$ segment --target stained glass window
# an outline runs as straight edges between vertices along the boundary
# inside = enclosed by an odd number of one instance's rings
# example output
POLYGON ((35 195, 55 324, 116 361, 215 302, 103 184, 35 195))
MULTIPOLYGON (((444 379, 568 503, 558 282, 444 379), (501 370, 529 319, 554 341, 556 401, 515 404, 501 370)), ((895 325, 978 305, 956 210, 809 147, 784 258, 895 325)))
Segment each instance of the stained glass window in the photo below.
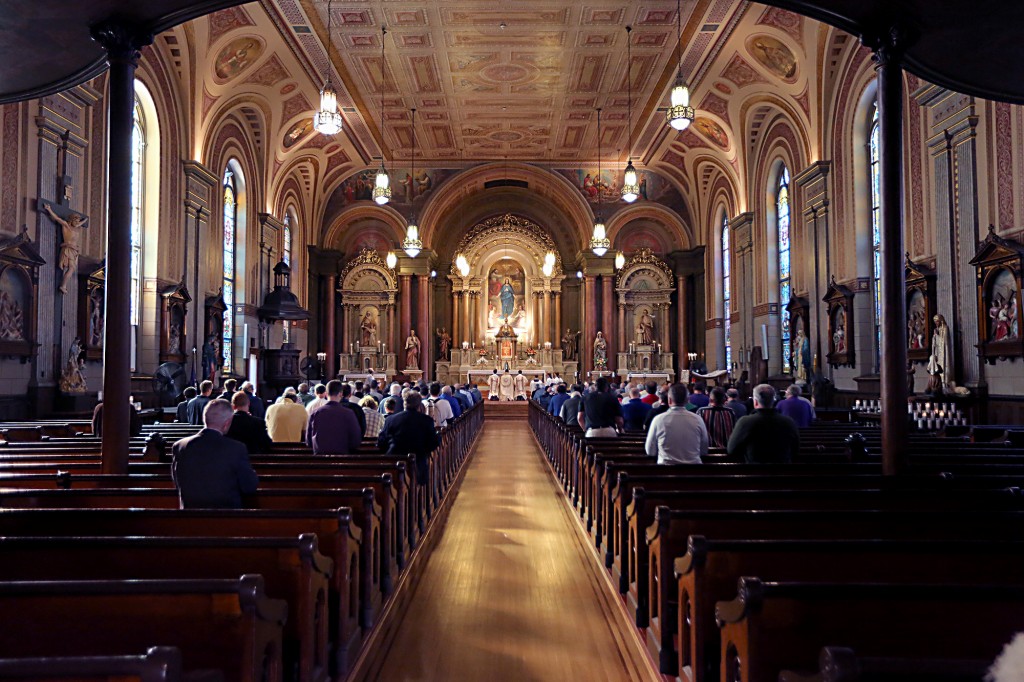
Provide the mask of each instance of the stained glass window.
POLYGON ((223 298, 226 305, 222 337, 223 371, 227 373, 231 371, 232 366, 235 278, 235 252, 237 205, 237 190, 233 174, 230 169, 225 172, 223 189, 224 197, 223 225, 224 229, 223 254, 223 298))
POLYGON ((132 140, 131 210, 131 222, 130 229, 131 253, 130 323, 134 326, 140 325, 141 273, 141 263, 143 205, 145 145, 146 141, 143 114, 140 101, 135 100, 132 140))
POLYGON ((283 260, 287 265, 291 266, 292 233, 291 228, 291 216, 290 212, 286 212, 284 218, 283 241, 283 247, 282 251, 283 255, 283 260))
POLYGON ((791 372, 790 316, 787 307, 791 297, 790 224, 790 195, 788 170, 783 166, 780 173, 776 197, 776 212, 778 244, 778 267, 779 297, 782 349, 782 372, 787 373, 791 372))
POLYGON ((731 291, 730 234, 728 218, 723 213, 721 234, 723 304, 723 319, 724 337, 725 365, 727 369, 732 367, 731 352, 731 291))
POLYGON ((880 323, 881 307, 880 284, 881 265, 880 256, 880 233, 881 227, 880 204, 879 129, 877 104, 874 104, 872 115, 869 146, 870 163, 871 211, 872 245, 872 272, 874 303, 874 320, 876 340, 876 367, 879 366, 879 356, 881 344, 881 327, 880 323))

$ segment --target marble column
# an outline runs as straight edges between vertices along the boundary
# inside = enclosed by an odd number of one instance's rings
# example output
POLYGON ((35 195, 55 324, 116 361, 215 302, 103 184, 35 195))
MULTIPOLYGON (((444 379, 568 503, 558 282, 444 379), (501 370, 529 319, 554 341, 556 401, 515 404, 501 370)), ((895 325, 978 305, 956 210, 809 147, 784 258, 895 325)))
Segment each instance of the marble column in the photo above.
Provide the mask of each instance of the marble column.
POLYGON ((452 300, 452 342, 453 348, 461 348, 461 299, 462 293, 458 291, 453 291, 452 300))
POLYGON ((593 346, 598 324, 597 291, 597 275, 586 275, 584 279, 585 295, 585 333, 580 345, 581 369, 585 367, 586 371, 594 370, 593 346))
POLYGON ((328 380, 333 379, 337 373, 337 354, 335 330, 336 322, 336 275, 329 275, 325 278, 324 289, 324 319, 325 335, 324 352, 326 353, 325 376, 328 380))
POLYGON ((386 348, 386 352, 397 353, 398 343, 396 336, 395 313, 395 305, 389 302, 386 307, 387 311, 388 331, 388 347, 386 348))
POLYGON ((103 378, 104 402, 107 407, 103 412, 102 473, 128 474, 130 419, 128 407, 130 392, 131 338, 130 304, 131 284, 131 228, 132 146, 135 96, 134 81, 141 48, 152 42, 152 36, 122 24, 105 23, 92 28, 92 37, 104 48, 109 66, 108 123, 109 139, 108 143, 107 200, 105 331, 103 354, 103 378))
POLYGON ((677 276, 677 304, 678 308, 677 315, 677 369, 689 369, 689 364, 688 354, 690 350, 688 339, 689 309, 687 280, 686 276, 677 276))
POLYGON ((470 310, 471 306, 471 292, 467 290, 462 293, 462 341, 468 341, 471 345, 473 341, 472 330, 472 318, 470 310))
POLYGON ((601 276, 602 282, 602 325, 604 329, 604 334, 608 343, 608 369, 614 372, 617 368, 617 352, 619 348, 616 341, 615 324, 613 309, 615 304, 612 275, 605 274, 601 276))
POLYGON ((618 304, 618 344, 619 348, 625 350, 628 346, 628 342, 626 338, 625 309, 625 303, 621 301, 618 304))
POLYGON ((351 324, 351 316, 350 312, 351 306, 348 304, 342 304, 342 346, 345 352, 350 352, 352 339, 350 334, 351 324))
POLYGON ((893 30, 874 50, 878 83, 878 108, 880 152, 881 236, 881 284, 882 298, 881 315, 882 353, 880 386, 882 409, 881 413, 883 474, 896 475, 907 468, 907 391, 906 378, 907 348, 905 336, 906 322, 903 216, 903 102, 902 37, 893 30))
POLYGON ((550 291, 545 290, 542 295, 543 299, 541 327, 541 333, 537 343, 538 348, 542 348, 544 343, 551 340, 551 295, 550 291))
POLYGON ((405 367, 404 351, 405 339, 408 337, 412 322, 412 300, 413 296, 412 287, 412 275, 408 274, 399 275, 400 285, 401 308, 400 315, 400 335, 396 350, 399 354, 398 368, 401 369, 405 367))
POLYGON ((418 275, 418 290, 417 294, 418 308, 416 324, 417 334, 421 341, 420 365, 424 372, 423 376, 425 380, 429 380, 431 375, 432 355, 431 349, 433 336, 430 332, 430 326, 428 316, 429 275, 418 275))
POLYGON ((555 321, 554 322, 554 328, 553 348, 561 348, 560 342, 561 336, 562 317, 561 316, 561 296, 560 292, 552 292, 555 321))

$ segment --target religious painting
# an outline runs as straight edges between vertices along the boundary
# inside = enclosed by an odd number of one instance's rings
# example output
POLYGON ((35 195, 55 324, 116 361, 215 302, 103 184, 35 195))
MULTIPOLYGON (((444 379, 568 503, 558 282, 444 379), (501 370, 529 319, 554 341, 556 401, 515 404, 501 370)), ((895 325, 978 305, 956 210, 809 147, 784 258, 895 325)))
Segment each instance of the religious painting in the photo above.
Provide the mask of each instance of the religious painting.
POLYGON ((833 277, 823 299, 827 306, 828 332, 828 347, 827 362, 834 367, 845 366, 854 367, 855 362, 854 349, 854 335, 850 332, 854 329, 853 312, 853 301, 854 291, 847 286, 837 283, 833 277))
POLYGON ((377 346, 380 342, 381 337, 379 331, 379 314, 376 306, 368 305, 362 307, 360 311, 359 328, 359 333, 360 345, 364 347, 372 347, 377 346))
POLYGON ((936 294, 936 274, 933 268, 926 264, 913 262, 907 254, 905 266, 907 325, 907 339, 908 359, 915 362, 928 362, 931 351, 936 294))
POLYGON ((492 267, 488 276, 487 315, 487 326, 492 335, 501 328, 506 319, 518 335, 525 332, 527 323, 525 307, 525 274, 521 266, 511 259, 501 259, 492 267))
POLYGON ((387 238, 379 232, 372 230, 360 229, 358 234, 355 238, 351 252, 357 253, 367 249, 377 252, 381 254, 386 254, 391 248, 391 244, 387 238))
POLYGON ((0 341, 25 341, 28 337, 26 312, 31 302, 31 285, 24 273, 14 268, 5 268, 0 276, 0 341))
POLYGON ((233 41, 223 48, 217 56, 215 62, 215 74, 220 81, 226 81, 232 79, 256 61, 263 51, 263 44, 254 37, 243 37, 233 41))
POLYGON ((628 230, 623 230, 617 240, 617 248, 628 255, 646 249, 653 253, 660 254, 665 253, 666 249, 659 236, 648 230, 642 229, 636 229, 631 226, 628 230))
POLYGON ((763 35, 750 37, 747 42, 747 50, 758 62, 772 73, 784 81, 791 82, 795 79, 797 71, 797 61, 792 51, 783 43, 774 37, 763 35))
MULTIPOLYGON (((602 204, 606 205, 608 213, 604 216, 606 220, 617 210, 624 208, 629 205, 622 201, 620 192, 622 184, 621 170, 603 168, 599 178, 595 169, 561 169, 555 170, 576 187, 590 204, 596 204, 600 194, 602 204)), ((686 205, 681 195, 671 182, 654 172, 646 170, 638 170, 639 196, 638 201, 650 201, 659 203, 671 209, 685 219, 688 214, 686 205)))
MULTIPOLYGON (((415 174, 409 169, 393 169, 388 169, 392 194, 389 205, 396 207, 401 211, 424 203, 439 185, 458 171, 451 169, 416 169, 415 174)), ((336 196, 340 196, 342 205, 347 206, 358 201, 372 201, 372 193, 375 186, 376 168, 358 172, 349 177, 335 190, 336 196)))
POLYGON ((716 122, 708 118, 698 116, 693 122, 693 127, 700 132, 707 138, 723 150, 729 149, 729 140, 727 135, 723 128, 716 122))
POLYGON ((988 340, 992 342, 1014 341, 1019 339, 1019 295, 1016 278, 1010 270, 1004 268, 996 271, 990 279, 986 299, 986 308, 989 321, 987 329, 988 340))
POLYGON ((303 139, 306 135, 312 131, 312 119, 307 117, 295 123, 285 134, 282 143, 284 149, 290 149, 303 139))
MULTIPOLYGON (((588 202, 597 204, 599 196, 602 202, 609 203, 619 201, 620 195, 621 179, 617 170, 602 169, 599 173, 596 167, 592 169, 576 169, 563 172, 573 183, 582 194, 588 202)), ((646 187, 641 176, 641 187, 640 198, 645 199, 646 187)))
POLYGON ((908 351, 915 351, 927 350, 930 340, 928 332, 928 308, 924 293, 920 290, 914 290, 910 294, 907 304, 907 313, 908 351))

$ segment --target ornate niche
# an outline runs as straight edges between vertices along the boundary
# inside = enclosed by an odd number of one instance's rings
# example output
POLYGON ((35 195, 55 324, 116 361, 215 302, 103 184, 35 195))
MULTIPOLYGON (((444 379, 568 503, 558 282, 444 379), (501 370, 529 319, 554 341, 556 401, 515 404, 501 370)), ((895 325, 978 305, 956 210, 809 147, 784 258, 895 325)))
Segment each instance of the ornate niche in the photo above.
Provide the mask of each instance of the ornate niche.
POLYGON ((786 307, 789 315, 791 373, 798 381, 805 381, 809 380, 812 367, 812 359, 810 355, 809 332, 810 308, 808 299, 804 297, 793 295, 786 307), (799 371, 798 364, 802 364, 803 371, 799 371))
POLYGON ((970 263, 976 267, 976 277, 979 323, 979 341, 977 347, 981 356, 994 365, 996 358, 1014 358, 1024 355, 1024 340, 1021 335, 1021 298, 1022 272, 1024 264, 1024 246, 1013 240, 1001 238, 995 234, 994 227, 990 226, 986 239, 981 242, 977 253, 970 263))
POLYGON ((927 265, 914 263, 907 254, 905 263, 908 359, 915 362, 927 362, 931 353, 931 341, 934 329, 933 319, 936 308, 936 271, 927 265))
POLYGON ((35 354, 37 346, 35 341, 36 313, 38 302, 38 270, 45 262, 39 255, 25 231, 17 236, 0 241, 0 356, 19 357, 24 363, 35 354))
POLYGON ((619 338, 626 343, 620 344, 617 367, 624 368, 631 372, 671 372, 673 364, 671 352, 664 350, 669 339, 669 308, 675 285, 675 277, 670 267, 647 248, 642 248, 631 255, 616 277, 616 291, 618 299, 620 327, 622 331, 619 338))
POLYGON ((187 305, 192 300, 185 284, 181 282, 167 286, 160 291, 161 301, 161 315, 160 362, 171 362, 184 363, 186 355, 186 323, 187 305))
MULTIPOLYGON (((388 267, 376 250, 365 248, 346 264, 339 277, 341 303, 343 310, 344 339, 348 339, 349 347, 343 349, 343 354, 352 354, 356 366, 348 367, 349 370, 391 370, 394 366, 395 349, 388 346, 390 339, 399 338, 395 331, 395 303, 398 290, 398 279, 395 271, 388 267)), ((429 330, 419 330, 420 339, 431 338, 429 330)))
POLYGON ((832 367, 847 366, 851 368, 855 366, 854 342, 856 336, 851 332, 853 328, 853 303, 854 291, 844 285, 837 283, 833 275, 823 300, 827 305, 828 328, 828 348, 827 361, 832 367))
POLYGON ((79 336, 81 340, 86 360, 98 361, 102 359, 105 326, 104 322, 105 310, 105 265, 101 261, 97 266, 93 266, 88 274, 80 276, 80 292, 78 320, 79 324, 79 336))

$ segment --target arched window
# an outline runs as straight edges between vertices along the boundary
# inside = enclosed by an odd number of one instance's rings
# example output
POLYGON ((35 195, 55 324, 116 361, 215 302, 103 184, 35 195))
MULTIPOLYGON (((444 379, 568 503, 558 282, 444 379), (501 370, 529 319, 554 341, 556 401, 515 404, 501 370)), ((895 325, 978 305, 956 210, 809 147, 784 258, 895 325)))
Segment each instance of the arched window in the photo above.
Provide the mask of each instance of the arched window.
POLYGON ((291 215, 290 211, 287 211, 284 216, 283 243, 282 252, 283 256, 283 260, 287 265, 291 266, 292 238, 291 219, 291 215))
POLYGON ((790 319, 787 307, 791 297, 790 227, 790 194, 788 170, 783 165, 780 171, 776 195, 776 223, 778 242, 778 275, 782 349, 782 370, 785 374, 791 371, 790 319))
POLYGON ((880 231, 881 227, 880 204, 879 130, 877 102, 872 106, 872 115, 870 124, 869 147, 870 180, 871 196, 872 259, 872 273, 874 304, 874 320, 876 343, 876 367, 879 367, 881 339, 880 316, 881 312, 880 279, 881 264, 880 259, 880 231))
POLYGON ((223 189, 223 298, 226 305, 222 339, 223 367, 224 372, 229 373, 232 368, 234 325, 235 267, 237 204, 237 187, 233 172, 228 168, 224 174, 223 189))
POLYGON ((723 306, 724 347, 725 355, 725 366, 728 370, 732 367, 731 354, 731 290, 730 233, 728 217, 723 213, 722 220, 721 235, 723 306))
POLYGON ((131 218, 130 232, 131 256, 130 324, 137 327, 141 322, 142 258, 142 244, 144 209, 145 165, 145 150, 146 142, 145 119, 140 100, 136 97, 135 102, 132 141, 131 218))

